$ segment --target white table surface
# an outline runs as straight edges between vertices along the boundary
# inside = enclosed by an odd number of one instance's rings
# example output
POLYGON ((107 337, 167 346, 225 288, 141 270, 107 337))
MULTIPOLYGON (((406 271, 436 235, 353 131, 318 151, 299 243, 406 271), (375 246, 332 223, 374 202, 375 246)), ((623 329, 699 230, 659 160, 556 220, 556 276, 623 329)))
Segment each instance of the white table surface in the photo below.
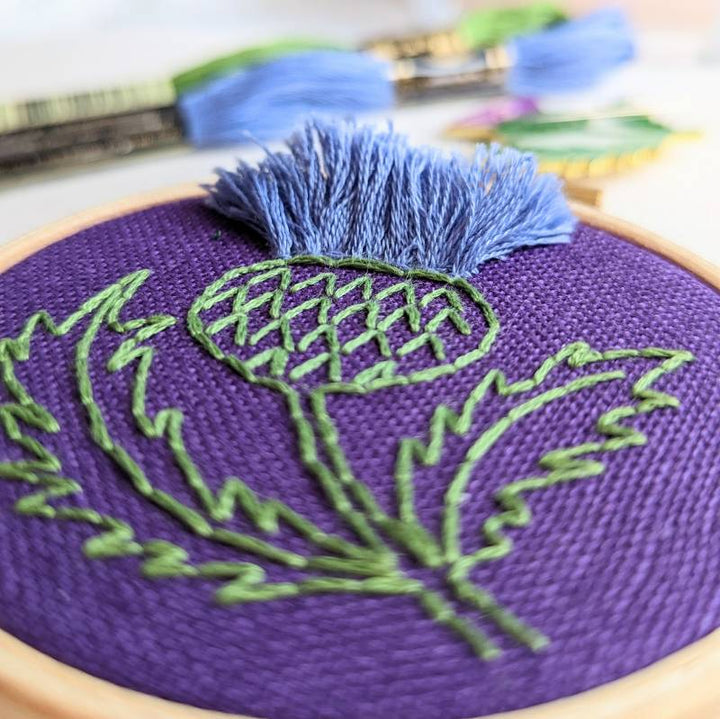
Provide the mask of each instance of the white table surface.
MULTIPOLYGON (((652 230, 720 265, 720 201, 716 191, 720 170, 720 65, 701 64, 702 41, 699 37, 668 33, 645 33, 641 38, 640 59, 633 67, 619 73, 600 92, 612 98, 623 96, 681 127, 702 130, 702 139, 675 146, 658 162, 597 184, 604 188, 603 210, 652 230)), ((268 17, 261 12, 223 23, 170 26, 158 22, 140 27, 131 24, 101 31, 82 29, 56 36, 48 32, 20 41, 5 38, 0 44, 0 67, 13 69, 0 74, 0 100, 148 79, 149 67, 160 77, 195 61, 249 43, 288 33, 318 35, 319 26, 327 37, 350 40, 403 26, 403 18, 378 1, 361 4, 365 10, 346 18, 349 6, 330 23, 331 7, 322 2, 319 17, 307 13, 294 19, 289 11, 268 17)), ((236 147, 202 151, 182 149, 140 156, 64 176, 47 177, 0 187, 0 243, 69 214, 136 193, 187 182, 207 180, 216 166, 231 167, 237 157, 258 157, 256 148, 236 147)), ((444 126, 477 108, 478 102, 464 100, 388 112, 397 130, 408 133, 414 141, 465 148, 439 139, 444 126)))

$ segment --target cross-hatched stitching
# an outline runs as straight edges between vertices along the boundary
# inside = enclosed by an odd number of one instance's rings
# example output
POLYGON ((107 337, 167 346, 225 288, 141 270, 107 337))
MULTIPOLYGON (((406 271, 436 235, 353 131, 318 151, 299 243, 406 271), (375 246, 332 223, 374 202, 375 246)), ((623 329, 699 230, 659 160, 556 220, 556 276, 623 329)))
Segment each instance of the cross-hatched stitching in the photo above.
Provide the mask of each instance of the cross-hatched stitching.
POLYGON ((686 350, 653 347, 598 350, 578 340, 549 355, 529 376, 512 380, 490 363, 459 406, 449 407, 438 398, 424 436, 403 438, 397 445, 394 474, 396 506, 392 512, 382 506, 348 461, 330 404, 335 394, 373 395, 389 388, 434 381, 488 360, 501 325, 486 299, 465 280, 424 271, 405 271, 375 262, 308 257, 264 262, 232 269, 191 300, 186 319, 161 314, 125 319, 129 303, 147 281, 148 271, 132 272, 89 299, 59 322, 42 310, 30 317, 17 337, 0 340, 0 373, 8 399, 0 407, 0 422, 8 438, 22 451, 22 457, 0 461, 0 477, 32 487, 15 505, 20 514, 92 524, 96 531, 84 544, 90 558, 137 556, 144 576, 157 578, 196 577, 218 582, 216 599, 228 605, 334 592, 414 597, 429 617, 460 637, 483 660, 502 653, 485 624, 532 650, 541 649, 550 640, 472 580, 472 571, 484 563, 510 559, 514 544, 508 530, 525 528, 532 520, 532 495, 560 484, 599 477, 605 472, 604 456, 646 443, 647 437, 632 424, 638 416, 678 407, 678 400, 656 386, 693 359, 686 350), (227 382, 246 381, 281 396, 294 431, 299 459, 321 490, 328 507, 351 532, 351 538, 327 531, 286 504, 282 497, 260 496, 241 476, 226 477, 214 492, 184 440, 185 409, 171 405, 151 413, 146 402, 154 356, 164 351, 163 334, 185 319, 187 330, 209 358, 227 365, 227 382), (74 341, 74 379, 94 446, 113 461, 151 511, 164 512, 211 546, 236 552, 236 560, 196 561, 185 546, 153 537, 139 537, 120 509, 111 517, 72 500, 83 492, 82 477, 65 476, 62 459, 50 449, 52 435, 64 432, 50 409, 41 405, 18 377, 17 366, 32 359, 33 339, 38 331, 74 341), (475 547, 461 544, 464 494, 491 449, 506 433, 532 420, 535 412, 582 392, 592 406, 594 387, 627 382, 627 401, 617 406, 595 408, 596 440, 556 448, 538 457, 536 473, 506 482, 495 495, 495 510, 484 519, 475 547), (111 356, 103 358, 109 383, 119 371, 132 373, 132 392, 127 401, 140 434, 168 448, 192 502, 161 489, 136 455, 116 439, 97 400, 89 365, 100 332, 114 332, 121 341, 111 356), (451 434, 471 439, 444 492, 440 532, 430 531, 415 512, 414 475, 421 468, 439 465, 451 434), (476 410, 493 395, 510 399, 509 408, 488 426, 477 426, 476 410), (439 591, 403 569, 406 562, 440 574, 445 590, 439 591), (290 550, 274 539, 283 527, 304 539, 307 553, 290 550), (280 582, 267 578, 270 564, 295 570, 299 579, 280 582), (360 353, 362 369, 348 372, 344 359, 360 353), (634 382, 629 380, 630 364, 642 361, 644 370, 634 382), (297 329, 294 319, 313 316, 313 329, 297 329), (297 278, 298 269, 317 266, 317 273, 297 278), (228 526, 237 518, 246 522, 246 532, 228 526))
POLYGON ((428 271, 403 272, 379 262, 352 260, 325 261, 329 269, 299 281, 293 281, 293 270, 318 261, 312 257, 297 257, 290 260, 272 260, 231 270, 206 289, 191 308, 189 319, 191 333, 207 347, 205 340, 233 327, 234 344, 243 351, 237 365, 242 374, 253 382, 257 375, 284 377, 291 382, 301 381, 320 370, 327 382, 339 382, 367 388, 427 380, 452 372, 482 357, 495 339, 499 325, 490 306, 473 286, 461 279, 451 280, 440 274, 428 271), (455 357, 448 357, 445 341, 456 334, 470 336, 473 332, 464 315, 468 301, 486 331, 455 357), (402 359, 427 347, 433 356, 430 366, 408 376, 402 372, 402 359), (350 377, 343 367, 343 360, 369 344, 375 345, 365 368, 350 377), (227 305, 232 309, 203 328, 201 316, 218 305, 227 305), (398 278, 391 285, 376 288, 370 270, 398 278), (348 282, 340 282, 334 269, 352 268, 364 272, 348 282), (413 280, 433 280, 439 285, 425 294, 418 294, 413 280), (309 331, 296 330, 295 325, 307 314, 313 315, 315 327, 309 331), (397 325, 409 327, 413 337, 405 341, 398 341, 397 325), (265 339, 271 340, 266 348, 262 348, 265 339), (339 304, 346 297, 350 303, 339 304))

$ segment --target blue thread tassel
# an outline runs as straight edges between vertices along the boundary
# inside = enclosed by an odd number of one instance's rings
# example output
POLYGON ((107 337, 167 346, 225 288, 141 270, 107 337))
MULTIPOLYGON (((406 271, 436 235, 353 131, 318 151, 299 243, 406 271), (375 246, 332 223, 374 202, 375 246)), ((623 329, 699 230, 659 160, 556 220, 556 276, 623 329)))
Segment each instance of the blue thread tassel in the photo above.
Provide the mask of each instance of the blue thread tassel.
POLYGON ((508 148, 479 145, 472 165, 457 157, 446 157, 430 147, 410 147, 406 137, 370 127, 357 128, 351 123, 328 123, 316 120, 307 124, 287 141, 288 152, 267 153, 257 167, 241 161, 234 172, 218 170, 219 178, 210 191, 209 204, 224 215, 253 227, 266 239, 274 256, 316 255, 375 259, 406 268, 423 268, 465 277, 489 260, 503 258, 520 247, 568 242, 576 222, 562 194, 558 178, 550 174, 538 174, 534 156, 508 148))

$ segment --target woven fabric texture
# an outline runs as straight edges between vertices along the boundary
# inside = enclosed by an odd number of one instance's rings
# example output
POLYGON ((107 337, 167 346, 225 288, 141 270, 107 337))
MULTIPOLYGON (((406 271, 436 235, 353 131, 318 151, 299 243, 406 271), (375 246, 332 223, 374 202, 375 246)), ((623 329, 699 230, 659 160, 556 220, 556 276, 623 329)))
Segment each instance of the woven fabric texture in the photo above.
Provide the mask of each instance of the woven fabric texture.
MULTIPOLYGON (((514 545, 506 557, 477 565, 470 578, 551 642, 535 654, 461 606, 456 611, 484 628, 503 653, 485 662, 461 638, 424 613, 414 597, 332 593, 222 606, 213 600, 217 579, 143 577, 138 557, 87 559, 82 545, 94 532, 87 524, 22 515, 13 508, 28 486, 0 478, 0 628, 55 658, 120 685, 192 705, 270 719, 402 719, 458 719, 520 708, 578 693, 640 669, 698 639, 720 626, 720 381, 720 295, 687 272, 606 232, 580 225, 572 244, 520 251, 507 260, 489 264, 469 280, 495 309, 501 328, 493 347, 483 359, 431 382, 330 398, 329 405, 349 464, 389 514, 395 505, 394 466, 398 444, 404 437, 426 438, 433 410, 442 402, 457 411, 486 371, 500 367, 510 382, 531 376, 541 363, 569 343, 582 341, 598 350, 657 347, 688 350, 696 360, 658 379, 657 389, 677 396, 681 405, 634 417, 630 424, 648 438, 645 444, 603 454, 604 472, 526 495, 532 517, 525 527, 506 530, 514 545)), ((152 274, 122 310, 125 319, 168 313, 178 322, 145 343, 156 348, 147 395, 149 412, 173 405, 185 411, 185 443, 214 490, 226 476, 240 476, 261 498, 277 498, 324 529, 352 542, 354 534, 328 507, 327 500, 300 461, 296 437, 281 396, 244 380, 202 350, 188 331, 186 318, 193 299, 228 270, 268 259, 260 239, 205 209, 199 200, 187 200, 146 210, 87 229, 32 256, 0 276, 0 337, 15 337, 31 314, 43 308, 59 321, 127 273, 148 269, 152 274)), ((93 445, 71 369, 80 328, 60 338, 38 333, 29 360, 16 363, 18 377, 61 426, 49 441, 68 475, 83 485, 75 504, 122 518, 132 525, 139 541, 161 538, 184 546, 196 561, 238 560, 238 553, 196 537, 136 493, 116 465, 93 445)), ((612 407, 628 404, 631 384, 654 365, 648 359, 607 361, 605 368, 627 370, 627 379, 603 383, 543 407, 508 430, 474 470, 462 498, 461 547, 478 547, 484 520, 498 510, 493 494, 513 479, 538 474, 538 459, 552 450, 598 440, 597 416, 612 407)), ((106 363, 121 341, 111 332, 98 334, 89 365, 96 399, 110 426, 161 489, 189 504, 194 501, 169 453, 139 433, 131 412, 131 368, 110 374, 106 363)), ((477 433, 509 411, 510 399, 492 395, 476 409, 471 433, 448 436, 440 463, 414 472, 417 516, 431 532, 439 532, 444 491, 477 433)), ((436 572, 404 560, 403 569, 442 595, 444 588, 436 572)), ((297 571, 260 561, 273 582, 295 582, 297 571)), ((307 544, 283 528, 273 543, 302 554, 307 544)), ((18 461, 23 453, 0 431, 0 462, 18 461)), ((582 368, 559 366, 554 383, 570 382, 582 368)), ((458 333, 445 344, 448 357, 457 356, 466 340, 458 333)), ((420 350, 405 358, 408 373, 429 361, 420 350)), ((297 281, 317 274, 323 267, 298 268, 297 281)), ((239 512, 227 526, 247 530, 247 520, 239 512)), ((348 356, 349 367, 364 361, 362 352, 348 356)), ((371 270, 378 287, 391 280, 371 270)), ((232 337, 220 334, 218 343, 230 349, 232 337)), ((357 271, 338 271, 348 282, 357 271)))

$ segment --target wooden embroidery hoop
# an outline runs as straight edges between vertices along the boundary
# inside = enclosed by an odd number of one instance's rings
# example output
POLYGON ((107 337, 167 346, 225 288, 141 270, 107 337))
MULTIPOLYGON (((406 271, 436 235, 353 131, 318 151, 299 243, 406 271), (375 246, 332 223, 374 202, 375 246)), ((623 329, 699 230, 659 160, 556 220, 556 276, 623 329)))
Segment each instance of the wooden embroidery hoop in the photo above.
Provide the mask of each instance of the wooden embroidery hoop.
MULTIPOLYGON (((0 631, 0 718, 5 719, 248 719, 243 717, 193 708, 120 687, 63 664, 0 631)), ((493 715, 484 719, 662 719, 707 719, 720 715, 720 629, 644 669, 623 678, 580 694, 522 710, 493 715)), ((45 247, 93 225, 160 204, 201 196, 203 192, 197 185, 184 185, 165 190, 133 197, 82 213, 30 233, 0 249, 0 273, 45 247)), ((720 270, 697 256, 646 231, 582 205, 573 205, 573 210, 581 221, 610 232, 666 258, 720 291, 720 270)))

